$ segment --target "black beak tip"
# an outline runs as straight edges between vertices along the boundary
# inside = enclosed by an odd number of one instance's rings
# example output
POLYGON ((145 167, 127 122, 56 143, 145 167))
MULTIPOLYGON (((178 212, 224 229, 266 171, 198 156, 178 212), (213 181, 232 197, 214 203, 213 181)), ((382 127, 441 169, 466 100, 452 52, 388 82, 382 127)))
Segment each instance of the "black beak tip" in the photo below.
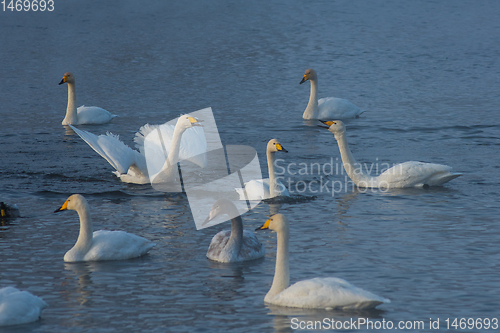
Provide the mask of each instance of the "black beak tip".
POLYGON ((64 80, 61 80, 59 84, 60 85, 64 84, 65 83, 64 80))
POLYGON ((57 209, 53 212, 55 213, 63 211, 59 208, 60 209, 57 209))

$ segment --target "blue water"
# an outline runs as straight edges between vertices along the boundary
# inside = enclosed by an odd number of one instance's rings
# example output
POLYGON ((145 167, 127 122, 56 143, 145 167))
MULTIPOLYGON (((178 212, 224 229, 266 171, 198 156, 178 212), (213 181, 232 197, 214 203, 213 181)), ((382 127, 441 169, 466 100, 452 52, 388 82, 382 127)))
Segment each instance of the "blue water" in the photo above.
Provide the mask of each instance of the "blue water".
MULTIPOLYGON (((19 205, 22 217, 0 224, 0 287, 13 286, 42 297, 49 305, 37 323, 0 328, 0 332, 291 332, 293 319, 303 320, 367 318, 377 322, 424 321, 426 327, 407 331, 429 332, 429 320, 440 320, 440 331, 447 332, 446 318, 500 318, 499 167, 500 44, 499 1, 260 1, 244 2, 212 1, 66 1, 55 1, 55 12, 1 12, 0 26, 0 200, 19 205), (291 282, 314 277, 336 276, 392 300, 378 311, 360 314, 270 307, 262 302, 274 275, 276 240, 274 232, 257 233, 268 254, 263 259, 239 264, 217 264, 204 257, 212 236, 229 223, 197 231, 185 193, 158 193, 148 186, 121 183, 111 172, 113 168, 71 131, 62 126, 67 100, 67 87, 57 85, 67 70, 77 77, 78 104, 97 105, 119 116, 109 124, 80 126, 96 135, 111 131, 132 147, 134 134, 144 123, 165 123, 182 113, 212 107, 223 144, 249 144, 259 152, 261 168, 266 172, 265 147, 268 140, 276 136, 290 153, 280 155, 290 172, 283 175, 295 193, 312 199, 283 204, 280 211, 291 221, 290 246, 291 282), (301 167, 315 163, 340 165, 340 155, 332 134, 301 118, 309 97, 309 84, 298 85, 307 67, 318 72, 320 97, 335 96, 345 98, 367 111, 359 118, 346 121, 347 137, 354 156, 367 167, 416 160, 450 165, 463 176, 437 188, 383 191, 357 189, 345 182, 345 174, 299 173, 301 167), (63 254, 73 246, 79 232, 76 212, 54 213, 71 193, 82 193, 91 204, 94 229, 124 230, 154 241, 158 245, 145 257, 127 261, 64 264, 63 254), (313 185, 322 180, 344 185, 333 195, 313 185)), ((254 229, 264 222, 272 207, 264 202, 243 217, 246 228, 254 229)), ((475 328, 468 332, 495 331, 475 328)))

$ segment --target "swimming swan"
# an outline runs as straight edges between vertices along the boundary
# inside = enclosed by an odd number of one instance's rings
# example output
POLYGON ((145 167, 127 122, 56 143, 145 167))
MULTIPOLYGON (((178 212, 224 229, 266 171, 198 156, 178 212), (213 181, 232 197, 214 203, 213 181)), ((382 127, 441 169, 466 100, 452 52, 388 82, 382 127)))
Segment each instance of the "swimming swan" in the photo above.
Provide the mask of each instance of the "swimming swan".
POLYGON ((231 230, 222 230, 213 237, 207 252, 207 257, 212 260, 225 263, 238 262, 252 260, 260 258, 265 255, 265 249, 253 232, 243 229, 242 220, 237 209, 233 203, 226 199, 220 199, 213 205, 208 218, 202 224, 206 224, 218 216, 226 214, 231 218, 231 230))
POLYGON ((334 135, 339 147, 344 168, 351 179, 358 187, 379 188, 400 188, 411 187, 438 186, 462 175, 459 173, 451 173, 452 168, 445 165, 412 161, 402 163, 394 166, 386 170, 378 176, 373 177, 363 173, 363 169, 361 164, 357 163, 350 151, 346 138, 346 131, 345 126, 342 121, 320 121, 328 126, 319 126, 327 129, 334 135))
POLYGON ((139 257, 145 254, 155 246, 155 244, 144 238, 122 231, 109 231, 101 230, 92 232, 92 225, 89 207, 85 198, 79 194, 72 194, 64 203, 61 208, 57 209, 55 212, 66 210, 76 210, 80 219, 80 230, 78 239, 74 247, 67 252, 64 257, 64 262, 98 261, 109 260, 121 260, 139 257))
POLYGON ((307 106, 303 114, 303 119, 337 119, 356 118, 363 112, 361 109, 345 99, 333 97, 322 98, 318 100, 318 81, 316 72, 312 69, 307 69, 300 83, 301 84, 309 80, 311 83, 310 98, 307 106))
POLYGON ((76 103, 75 76, 71 73, 66 71, 59 85, 66 83, 68 84, 68 103, 65 117, 62 122, 62 125, 66 125, 73 124, 71 125, 94 124, 102 124, 110 122, 113 117, 118 117, 99 107, 91 106, 90 108, 83 105, 77 108, 76 103))
POLYGON ((108 133, 104 135, 97 136, 89 132, 77 129, 73 126, 69 125, 90 147, 110 163, 116 171, 113 172, 122 182, 140 184, 145 184, 150 183, 150 179, 146 162, 144 146, 144 140, 151 133, 156 130, 161 133, 161 137, 152 135, 153 140, 157 140, 156 145, 161 148, 164 144, 169 153, 166 159, 162 151, 155 155, 149 158, 148 162, 152 163, 156 162, 159 167, 164 163, 176 164, 179 159, 187 159, 203 167, 203 162, 198 157, 206 151, 207 144, 204 133, 202 128, 193 128, 193 126, 201 126, 196 118, 185 115, 181 115, 178 120, 175 127, 168 124, 158 125, 151 125, 147 124, 141 127, 134 140, 139 151, 133 149, 123 143, 119 138, 119 136, 108 133))
POLYGON ((252 180, 246 183, 243 189, 241 188, 236 189, 240 197, 240 200, 259 200, 272 198, 280 196, 291 196, 286 188, 276 177, 274 169, 275 153, 280 151, 284 152, 288 152, 277 139, 271 139, 267 145, 266 152, 269 174, 269 178, 264 179, 252 180), (273 183, 273 187, 269 185, 273 183))
POLYGON ((6 326, 23 324, 37 321, 40 317, 43 309, 48 306, 42 299, 26 291, 21 291, 13 287, 0 288, 0 326, 6 326))
POLYGON ((323 278, 315 278, 301 281, 289 286, 290 281, 289 266, 289 251, 288 247, 289 235, 289 223, 285 216, 281 214, 275 214, 256 230, 270 229, 277 233, 277 246, 275 274, 271 288, 264 298, 265 302, 282 306, 300 308, 323 309, 360 310, 371 309, 383 303, 391 303, 388 299, 381 297, 357 287, 342 279, 333 277, 323 278))

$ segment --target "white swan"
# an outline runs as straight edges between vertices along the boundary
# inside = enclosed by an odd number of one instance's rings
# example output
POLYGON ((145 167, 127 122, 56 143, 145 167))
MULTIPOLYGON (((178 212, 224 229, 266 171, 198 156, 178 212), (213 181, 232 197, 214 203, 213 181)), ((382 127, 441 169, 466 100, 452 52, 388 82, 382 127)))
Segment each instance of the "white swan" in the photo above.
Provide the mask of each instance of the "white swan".
POLYGON ((167 124, 159 125, 151 125, 147 124, 141 127, 134 140, 139 151, 134 150, 120 141, 119 136, 108 133, 104 135, 97 136, 89 132, 77 129, 73 126, 69 125, 90 147, 110 163, 116 171, 112 172, 123 182, 129 183, 144 184, 150 183, 150 179, 146 162, 144 147, 144 138, 157 129, 161 136, 152 136, 154 140, 157 138, 156 146, 160 148, 159 153, 154 156, 150 156, 148 162, 151 163, 156 162, 161 167, 165 163, 175 164, 179 159, 188 159, 196 163, 203 167, 203 162, 198 157, 206 151, 207 144, 204 133, 202 128, 193 128, 193 126, 201 126, 196 118, 185 115, 181 115, 178 120, 175 127, 167 124), (161 147, 167 142, 168 155, 166 159, 163 153, 161 147))
POLYGON ((26 291, 21 291, 13 287, 0 288, 0 326, 6 326, 23 324, 37 321, 40 317, 43 309, 48 306, 42 299, 26 291))
POLYGON ((64 257, 65 262, 97 261, 110 260, 121 260, 139 257, 145 254, 155 246, 155 244, 144 238, 122 231, 109 231, 101 230, 92 232, 92 224, 90 214, 90 210, 86 200, 82 195, 76 194, 72 194, 61 207, 54 212, 66 210, 76 210, 80 219, 80 230, 78 239, 74 247, 67 252, 64 257))
POLYGON ((68 103, 65 117, 62 122, 62 125, 66 125, 73 124, 71 125, 94 124, 102 124, 110 122, 113 117, 118 117, 99 107, 92 106, 88 107, 83 105, 77 108, 76 103, 75 76, 71 73, 66 71, 59 85, 66 83, 68 84, 68 103))
POLYGON ((327 126, 319 126, 327 129, 334 134, 336 140, 337 140, 343 164, 346 171, 350 178, 358 187, 381 188, 398 188, 411 187, 438 186, 462 175, 459 173, 451 173, 452 168, 449 166, 438 164, 411 161, 398 164, 386 170, 378 176, 375 177, 364 174, 362 165, 356 162, 350 150, 347 142, 345 125, 341 120, 335 121, 320 121, 327 126))
POLYGON ((318 81, 316 72, 312 69, 307 69, 300 83, 301 84, 309 80, 311 83, 310 98, 307 106, 303 114, 303 119, 337 119, 356 118, 363 112, 360 108, 345 99, 333 97, 322 98, 318 100, 318 81))
POLYGON ((202 224, 206 224, 218 216, 226 214, 231 218, 231 230, 222 230, 213 237, 207 252, 207 257, 212 260, 225 263, 238 262, 252 260, 260 258, 265 255, 265 249, 253 232, 243 229, 242 220, 236 207, 231 201, 224 199, 219 199, 212 207, 209 216, 202 224))
POLYGON ((379 296, 352 285, 343 279, 331 277, 325 278, 316 278, 301 281, 289 286, 290 275, 289 272, 289 223, 285 216, 281 214, 276 214, 266 221, 264 225, 256 230, 270 229, 277 233, 277 248, 275 273, 272 285, 269 291, 264 298, 265 302, 282 306, 300 308, 326 309, 359 310, 374 308, 378 305, 384 303, 390 303, 390 300, 379 296))
POLYGON ((266 149, 267 162, 268 164, 269 178, 264 179, 252 180, 244 184, 244 188, 237 188, 236 190, 240 197, 240 200, 260 200, 272 198, 280 196, 290 196, 290 195, 287 189, 276 177, 274 169, 275 153, 280 151, 284 152, 288 152, 277 139, 271 139, 268 143, 266 149))

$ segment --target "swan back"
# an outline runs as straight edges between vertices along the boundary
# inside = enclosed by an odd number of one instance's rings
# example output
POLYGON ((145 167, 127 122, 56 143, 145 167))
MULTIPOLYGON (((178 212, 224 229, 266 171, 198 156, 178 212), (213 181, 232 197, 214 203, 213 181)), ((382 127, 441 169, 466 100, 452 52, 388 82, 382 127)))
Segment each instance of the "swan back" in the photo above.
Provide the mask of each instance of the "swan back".
POLYGON ((328 277, 324 278, 316 278, 300 281, 292 285, 277 295, 272 301, 273 304, 278 304, 284 306, 302 308, 321 308, 326 309, 328 308, 346 310, 361 310, 373 308, 383 303, 390 303, 390 300, 379 296, 370 292, 355 286, 342 279, 333 277, 328 277))
POLYGON ((38 320, 43 309, 48 306, 42 299, 26 291, 21 291, 13 287, 0 288, 0 326, 5 326, 23 324, 32 322, 38 320))

